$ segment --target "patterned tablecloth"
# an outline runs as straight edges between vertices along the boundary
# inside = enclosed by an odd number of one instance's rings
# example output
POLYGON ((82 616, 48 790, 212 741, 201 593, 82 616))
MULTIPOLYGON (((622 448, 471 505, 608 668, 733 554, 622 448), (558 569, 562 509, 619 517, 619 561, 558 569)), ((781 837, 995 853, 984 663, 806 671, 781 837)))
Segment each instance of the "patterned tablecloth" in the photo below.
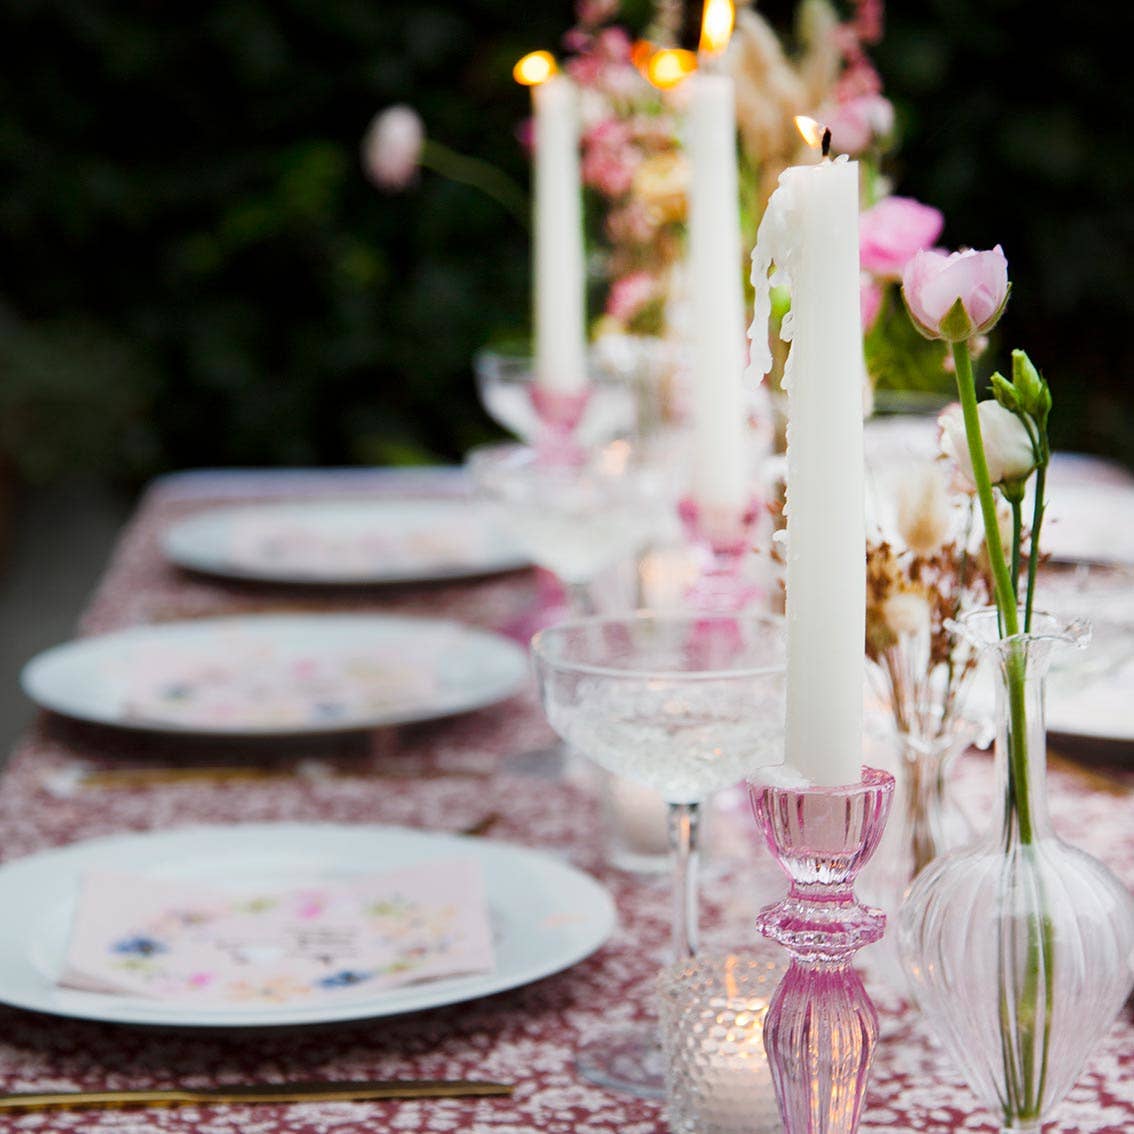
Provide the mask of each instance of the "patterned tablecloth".
MULTIPOLYGON (((604 862, 601 812, 591 772, 579 767, 559 781, 499 771, 503 758, 553 740, 532 688, 501 705, 447 721, 418 724, 339 741, 227 746, 133 735, 43 716, 18 745, 0 782, 0 850, 6 860, 81 838, 191 824, 290 821, 395 824, 454 832, 495 814, 488 837, 544 848, 595 874, 610 889, 619 910, 619 927, 606 946, 570 970, 509 993, 409 1016, 334 1026, 213 1032, 104 1025, 0 1008, 0 1090, 120 1088, 285 1079, 428 1077, 501 1079, 516 1083, 514 1097, 502 1099, 195 1107, 147 1111, 53 1112, 0 1118, 2 1130, 241 1131, 268 1134, 378 1130, 653 1134, 666 1129, 662 1105, 606 1092, 576 1077, 572 1056, 577 1044, 605 1030, 649 1018, 653 977, 666 956, 670 896, 664 876, 621 873, 604 862), (170 767, 245 762, 279 769, 280 776, 218 783, 188 782, 105 788, 75 787, 77 767, 170 767), (298 763, 314 759, 327 775, 289 775, 298 763)), ((155 483, 125 531, 81 623, 84 634, 176 618, 271 610, 384 611, 450 617, 501 629, 529 609, 536 595, 534 574, 524 571, 456 583, 327 591, 220 581, 181 572, 164 562, 158 540, 171 522, 218 503, 363 492, 434 495, 462 491, 454 476, 236 472, 184 474, 155 483)), ((995 1132, 904 1000, 890 954, 882 944, 863 963, 882 1018, 882 1032, 862 1131, 995 1132)), ((752 913, 782 889, 739 799, 727 792, 714 805, 702 892, 706 943, 711 947, 750 946, 752 913)), ((1104 784, 1058 769, 1052 776, 1052 810, 1060 832, 1109 864, 1134 885, 1134 795, 1134 773, 1113 772, 1104 784)), ((1128 1009, 1106 1037, 1048 1133, 1134 1131, 1134 1019, 1128 1009)), ((964 791, 976 811, 989 796, 989 760, 975 754, 964 759, 964 791)))

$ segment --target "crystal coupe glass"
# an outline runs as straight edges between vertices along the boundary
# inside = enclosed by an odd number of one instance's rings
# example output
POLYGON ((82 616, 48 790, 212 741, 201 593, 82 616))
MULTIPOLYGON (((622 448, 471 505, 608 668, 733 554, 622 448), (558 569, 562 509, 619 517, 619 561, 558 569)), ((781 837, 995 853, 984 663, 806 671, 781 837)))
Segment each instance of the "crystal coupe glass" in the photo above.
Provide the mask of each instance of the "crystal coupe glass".
MULTIPOLYGON (((672 950, 676 961, 694 955, 697 947, 696 868, 700 806, 713 792, 738 783, 757 769, 782 762, 785 658, 782 619, 769 615, 638 614, 575 620, 545 629, 533 637, 532 648, 545 711, 553 728, 576 750, 610 772, 653 788, 667 802, 673 871, 672 950)), ((654 1029, 644 1029, 632 1036, 617 1036, 592 1044, 577 1055, 578 1070, 589 1080, 651 1098, 663 1094, 663 1062, 654 1029)))

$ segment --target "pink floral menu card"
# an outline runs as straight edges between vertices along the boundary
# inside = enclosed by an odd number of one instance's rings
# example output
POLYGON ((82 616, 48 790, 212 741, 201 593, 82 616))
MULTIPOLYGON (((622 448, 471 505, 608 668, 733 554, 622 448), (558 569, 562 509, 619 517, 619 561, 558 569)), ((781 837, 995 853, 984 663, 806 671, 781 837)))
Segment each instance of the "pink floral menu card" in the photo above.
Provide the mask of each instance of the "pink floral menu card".
POLYGON ((428 979, 492 971, 494 959, 484 882, 477 862, 448 859, 355 878, 227 889, 194 882, 116 873, 90 873, 82 881, 64 968, 58 984, 83 990, 205 1004, 312 1003, 353 994, 370 995, 381 990, 428 979))

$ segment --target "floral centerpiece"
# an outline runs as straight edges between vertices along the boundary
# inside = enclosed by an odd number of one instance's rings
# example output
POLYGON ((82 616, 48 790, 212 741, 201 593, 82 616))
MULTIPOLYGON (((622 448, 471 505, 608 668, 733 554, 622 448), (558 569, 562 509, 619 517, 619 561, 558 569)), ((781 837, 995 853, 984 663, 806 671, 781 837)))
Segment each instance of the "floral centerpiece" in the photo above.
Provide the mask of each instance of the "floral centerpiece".
POLYGON ((1009 297, 1007 262, 999 246, 991 251, 918 252, 905 268, 902 290, 912 321, 923 335, 950 345, 960 406, 946 417, 944 439, 979 506, 994 604, 963 617, 959 628, 984 650, 997 676, 997 758, 1001 808, 987 834, 967 848, 931 863, 914 880, 900 914, 901 947, 905 969, 924 1013, 977 1095, 999 1118, 1004 1131, 1037 1131, 1076 1079, 1086 1058, 1121 1006, 1134 980, 1129 958, 1134 947, 1134 898, 1102 864, 1059 840, 1051 828, 1046 805, 1043 679, 1053 649, 1086 639, 1082 625, 1065 626, 1034 608, 1045 501, 1045 478, 1051 455, 1047 428, 1053 403, 1048 385, 1023 351, 1013 351, 1012 376, 991 375, 992 400, 978 402, 970 342, 994 327, 1009 297), (1002 535, 997 506, 998 493, 1011 514, 1007 537, 1002 535))

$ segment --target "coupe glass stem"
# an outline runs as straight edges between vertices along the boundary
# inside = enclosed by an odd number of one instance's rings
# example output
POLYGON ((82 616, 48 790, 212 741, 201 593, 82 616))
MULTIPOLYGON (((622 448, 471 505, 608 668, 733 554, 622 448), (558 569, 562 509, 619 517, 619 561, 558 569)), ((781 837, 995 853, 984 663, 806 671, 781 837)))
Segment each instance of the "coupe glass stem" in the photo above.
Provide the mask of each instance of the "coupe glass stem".
POLYGON ((573 582, 563 581, 564 588, 571 617, 588 617, 599 613, 588 582, 573 582))
POLYGON ((697 878, 699 843, 700 803, 669 803, 668 808, 668 824, 669 842, 674 864, 672 942, 673 960, 679 961, 695 956, 698 946, 698 911, 697 878))

